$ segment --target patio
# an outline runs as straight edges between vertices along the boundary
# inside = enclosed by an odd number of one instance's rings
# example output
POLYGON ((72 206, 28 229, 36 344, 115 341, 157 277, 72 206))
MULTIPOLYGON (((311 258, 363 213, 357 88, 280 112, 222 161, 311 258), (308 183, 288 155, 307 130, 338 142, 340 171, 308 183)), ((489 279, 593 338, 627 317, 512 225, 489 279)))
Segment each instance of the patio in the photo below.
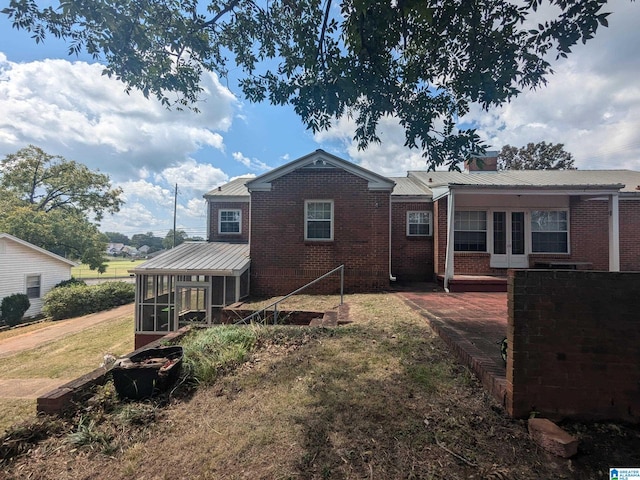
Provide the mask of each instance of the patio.
POLYGON ((500 353, 500 344, 507 334, 507 293, 473 292, 445 293, 431 285, 424 285, 417 289, 400 290, 396 292, 405 302, 415 308, 428 320, 430 325, 449 346, 461 362, 468 366, 481 381, 486 389, 500 404, 505 405, 506 395, 506 369, 500 353))

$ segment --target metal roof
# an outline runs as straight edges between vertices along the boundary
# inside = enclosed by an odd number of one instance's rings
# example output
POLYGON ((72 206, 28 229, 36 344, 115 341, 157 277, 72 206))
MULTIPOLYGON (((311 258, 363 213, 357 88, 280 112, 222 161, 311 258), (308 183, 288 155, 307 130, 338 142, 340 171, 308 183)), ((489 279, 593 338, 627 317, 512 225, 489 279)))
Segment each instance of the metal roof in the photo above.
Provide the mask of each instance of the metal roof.
POLYGON ((128 272, 139 274, 187 274, 198 275, 237 276, 244 272, 250 265, 249 244, 218 242, 185 242, 179 246, 141 264, 128 272))
POLYGON ((407 177, 390 177, 390 179, 396 183, 391 196, 430 196, 431 192, 429 189, 416 179, 407 177))
POLYGON ((408 173, 409 177, 414 178, 430 188, 454 185, 485 187, 540 188, 546 189, 555 187, 564 189, 579 188, 593 189, 598 188, 619 189, 621 193, 634 194, 640 194, 640 172, 625 170, 508 170, 510 171, 487 172, 462 172, 440 171, 412 171, 408 173))
POLYGON ((249 197, 249 192, 246 186, 246 184, 248 181, 253 179, 253 177, 239 177, 206 193, 204 196, 206 198, 210 197, 225 196, 225 197, 230 196, 234 197, 243 196, 249 197))

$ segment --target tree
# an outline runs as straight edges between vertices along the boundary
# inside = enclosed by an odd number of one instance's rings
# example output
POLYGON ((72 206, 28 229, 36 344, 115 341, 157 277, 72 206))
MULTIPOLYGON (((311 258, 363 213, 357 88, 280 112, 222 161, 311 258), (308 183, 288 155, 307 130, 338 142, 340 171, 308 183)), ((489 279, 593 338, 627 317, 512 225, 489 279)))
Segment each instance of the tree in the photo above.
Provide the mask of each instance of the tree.
POLYGON ((175 240, 174 238, 174 231, 172 228, 167 234, 163 240, 162 243, 163 248, 168 249, 179 245, 183 243, 188 239, 188 235, 182 230, 176 230, 175 234, 175 240), (174 245, 174 240, 176 241, 174 245))
POLYGON ((108 239, 109 243, 121 243, 125 245, 129 245, 130 241, 129 237, 124 234, 117 232, 104 232, 104 234, 108 239))
POLYGON ((145 234, 134 234, 131 238, 131 245, 137 248, 146 245, 150 247, 149 253, 152 253, 159 250, 163 249, 163 242, 161 238, 154 235, 153 232, 148 232, 145 234))
POLYGON ((5 157, 0 163, 0 230, 14 235, 24 240, 60 255, 80 260, 101 272, 105 270, 103 255, 107 239, 90 219, 101 219, 105 213, 116 213, 122 204, 120 189, 112 189, 107 175, 92 172, 86 166, 59 156, 53 156, 32 145, 5 157))
POLYGON ((187 0, 144 2, 137 0, 66 0, 57 7, 39 7, 35 0, 12 0, 2 12, 11 19, 14 27, 31 31, 36 42, 43 42, 48 34, 67 39, 70 55, 86 51, 106 65, 104 72, 125 82, 127 91, 138 88, 146 96, 156 96, 164 105, 196 108, 203 92, 202 73, 210 70, 225 78, 231 72, 240 72, 239 86, 248 100, 292 105, 307 127, 316 132, 330 127, 335 119, 348 115, 356 120, 355 138, 361 148, 378 141, 377 123, 385 116, 396 116, 405 131, 405 146, 422 149, 430 167, 444 164, 456 169, 459 161, 485 149, 474 129, 458 129, 456 123, 474 101, 486 109, 505 103, 525 89, 541 87, 551 72, 549 56, 567 56, 576 43, 591 40, 600 26, 607 26, 606 0, 342 0, 335 5, 331 0, 187 0), (538 10, 544 10, 547 20, 534 21, 542 15, 538 10))
POLYGON ((564 150, 564 144, 548 144, 544 141, 536 144, 530 142, 525 147, 519 148, 508 145, 505 145, 498 156, 498 170, 569 170, 576 169, 572 154, 564 150))

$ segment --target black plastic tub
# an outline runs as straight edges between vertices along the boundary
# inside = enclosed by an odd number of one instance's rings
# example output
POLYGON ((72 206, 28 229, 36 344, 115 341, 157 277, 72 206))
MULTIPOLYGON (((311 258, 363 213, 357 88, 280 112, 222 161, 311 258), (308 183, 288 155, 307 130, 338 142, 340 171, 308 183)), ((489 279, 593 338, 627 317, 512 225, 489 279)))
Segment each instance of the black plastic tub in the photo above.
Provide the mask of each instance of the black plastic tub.
POLYGON ((127 358, 118 361, 111 371, 116 391, 121 399, 128 399, 137 400, 149 398, 165 391, 176 382, 181 372, 183 355, 183 350, 181 346, 151 348, 135 354, 127 358))

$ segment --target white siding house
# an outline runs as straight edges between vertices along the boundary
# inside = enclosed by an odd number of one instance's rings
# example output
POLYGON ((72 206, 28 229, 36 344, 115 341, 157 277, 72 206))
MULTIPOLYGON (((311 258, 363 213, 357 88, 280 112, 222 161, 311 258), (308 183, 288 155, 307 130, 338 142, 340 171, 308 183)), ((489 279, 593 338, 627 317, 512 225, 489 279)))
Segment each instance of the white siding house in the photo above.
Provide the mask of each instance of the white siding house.
POLYGON ((71 278, 71 267, 76 266, 76 263, 8 234, 0 232, 0 301, 7 296, 18 293, 27 294, 31 305, 24 316, 31 317, 41 313, 44 295, 60 282, 71 278))

